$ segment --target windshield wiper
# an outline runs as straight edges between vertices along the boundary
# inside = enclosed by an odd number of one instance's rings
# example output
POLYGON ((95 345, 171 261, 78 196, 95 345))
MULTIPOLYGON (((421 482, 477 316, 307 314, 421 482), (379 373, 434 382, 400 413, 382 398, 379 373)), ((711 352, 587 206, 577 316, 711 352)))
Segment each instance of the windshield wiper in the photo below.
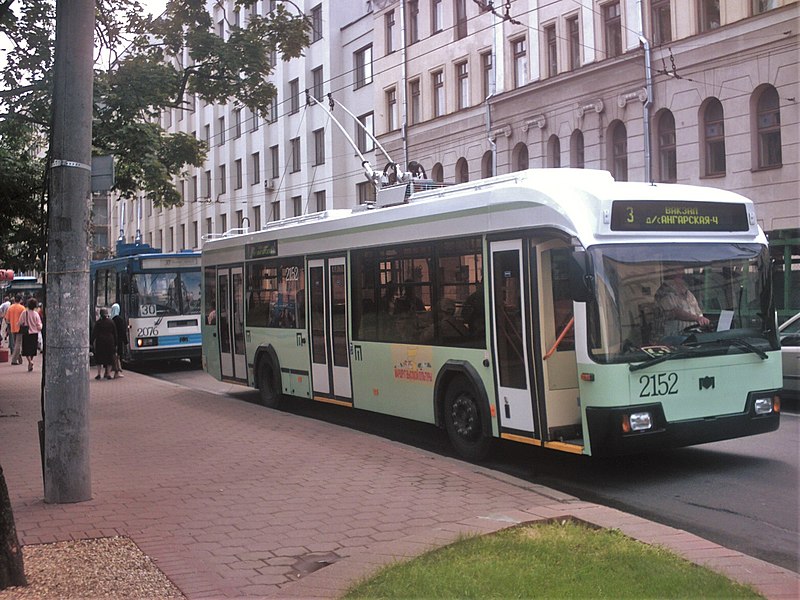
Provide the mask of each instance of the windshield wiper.
POLYGON ((695 353, 693 348, 689 348, 689 351, 685 350, 681 351, 667 353, 650 359, 638 364, 632 364, 628 367, 631 372, 640 370, 674 359, 692 357, 695 353))
POLYGON ((742 338, 724 338, 722 339, 710 340, 699 342, 691 342, 692 347, 696 347, 715 344, 714 345, 726 343, 729 344, 734 345, 753 353, 763 360, 767 359, 768 355, 764 351, 742 338))

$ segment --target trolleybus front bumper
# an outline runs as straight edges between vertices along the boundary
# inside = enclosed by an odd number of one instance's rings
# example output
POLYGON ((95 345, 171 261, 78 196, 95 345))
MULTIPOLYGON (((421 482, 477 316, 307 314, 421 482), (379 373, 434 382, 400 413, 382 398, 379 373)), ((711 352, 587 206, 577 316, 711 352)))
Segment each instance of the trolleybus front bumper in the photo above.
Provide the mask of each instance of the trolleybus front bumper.
POLYGON ((670 422, 666 418, 661 403, 646 404, 622 407, 586 407, 586 416, 591 445, 591 454, 597 456, 607 456, 638 453, 705 443, 769 432, 778 429, 780 421, 780 402, 775 391, 752 393, 748 396, 744 412, 670 422), (646 430, 631 429, 630 422, 631 416, 648 414, 652 425, 646 430), (764 398, 770 398, 771 411, 764 413, 764 398), (760 400, 758 412, 756 408, 756 399, 760 400))

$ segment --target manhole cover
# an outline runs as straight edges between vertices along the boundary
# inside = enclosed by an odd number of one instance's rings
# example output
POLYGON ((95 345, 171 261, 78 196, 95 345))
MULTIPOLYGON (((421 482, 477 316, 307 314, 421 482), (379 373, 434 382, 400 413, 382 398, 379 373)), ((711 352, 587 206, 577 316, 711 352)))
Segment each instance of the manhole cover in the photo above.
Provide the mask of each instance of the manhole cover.
POLYGON ((303 577, 327 566, 336 562, 343 557, 333 552, 326 553, 312 553, 297 557, 296 561, 293 565, 293 570, 290 574, 295 580, 303 577))

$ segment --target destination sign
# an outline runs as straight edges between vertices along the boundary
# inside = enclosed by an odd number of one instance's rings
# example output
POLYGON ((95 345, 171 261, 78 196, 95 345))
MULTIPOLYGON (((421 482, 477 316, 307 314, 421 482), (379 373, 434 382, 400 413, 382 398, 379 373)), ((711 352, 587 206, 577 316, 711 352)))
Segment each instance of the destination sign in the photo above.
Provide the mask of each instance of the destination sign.
POLYGON ((247 259, 253 259, 273 257, 278 255, 278 244, 277 240, 271 240, 267 241, 246 245, 246 255, 247 259))
POLYGON ((695 201, 646 201, 612 201, 611 230, 620 231, 749 231, 749 226, 746 205, 742 204, 695 201))

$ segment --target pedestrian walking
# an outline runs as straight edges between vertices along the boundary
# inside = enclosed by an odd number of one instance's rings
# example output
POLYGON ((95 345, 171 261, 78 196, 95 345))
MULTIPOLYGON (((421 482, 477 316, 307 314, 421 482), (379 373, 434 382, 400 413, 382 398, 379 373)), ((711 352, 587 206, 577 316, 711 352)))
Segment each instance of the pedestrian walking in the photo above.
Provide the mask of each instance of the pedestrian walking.
POLYGON ((34 298, 29 298, 26 310, 22 313, 18 320, 21 337, 21 355, 27 358, 29 372, 33 370, 33 360, 37 354, 39 339, 39 335, 43 329, 42 321, 38 311, 38 301, 34 298))
POLYGON ((21 353, 22 347, 22 339, 19 335, 19 319, 21 315, 25 310, 22 300, 21 294, 16 294, 13 302, 7 310, 4 319, 8 322, 9 340, 9 346, 12 350, 11 365, 22 365, 21 353))
POLYGON ((7 323, 5 319, 5 315, 7 311, 11 304, 11 298, 8 294, 3 297, 3 301, 0 305, 0 344, 7 339, 7 323))
POLYGON ((95 323, 92 332, 92 341, 97 368, 96 381, 102 378, 111 379, 110 370, 113 365, 117 342, 117 330, 112 320, 108 318, 108 310, 102 307, 99 312, 99 318, 95 323), (100 373, 104 370, 104 374, 100 373))
POLYGON ((115 379, 125 377, 122 373, 122 359, 124 355, 124 350, 128 342, 128 336, 127 327, 124 318, 122 317, 119 304, 114 303, 111 308, 111 318, 115 325, 117 333, 117 337, 116 352, 114 362, 115 379))

